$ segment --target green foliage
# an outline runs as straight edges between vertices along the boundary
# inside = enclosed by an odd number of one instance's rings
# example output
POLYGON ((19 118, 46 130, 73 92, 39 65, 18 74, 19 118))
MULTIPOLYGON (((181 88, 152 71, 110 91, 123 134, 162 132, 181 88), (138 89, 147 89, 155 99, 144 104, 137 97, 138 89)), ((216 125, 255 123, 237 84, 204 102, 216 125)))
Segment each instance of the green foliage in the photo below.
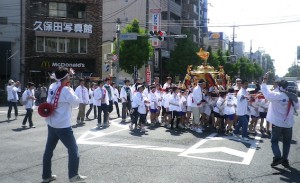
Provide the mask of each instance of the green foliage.
POLYGON ((296 65, 292 65, 292 66, 288 68, 288 73, 286 73, 285 77, 297 77, 299 75, 300 71, 300 67, 296 65))
POLYGON ((137 39, 138 40, 128 40, 120 41, 120 60, 119 64, 121 69, 130 74, 134 73, 134 67, 135 65, 139 69, 144 65, 153 54, 153 49, 148 39, 147 32, 143 29, 139 27, 139 20, 135 19, 120 32, 125 33, 138 33, 139 35, 137 39))
POLYGON ((188 32, 183 33, 188 35, 186 39, 177 39, 176 42, 177 46, 176 46, 174 51, 171 51, 170 60, 167 64, 167 69, 170 73, 171 76, 177 76, 177 75, 181 76, 185 76, 186 72, 186 69, 188 65, 200 65, 201 61, 199 57, 195 53, 199 51, 197 44, 192 41, 192 35, 188 32))

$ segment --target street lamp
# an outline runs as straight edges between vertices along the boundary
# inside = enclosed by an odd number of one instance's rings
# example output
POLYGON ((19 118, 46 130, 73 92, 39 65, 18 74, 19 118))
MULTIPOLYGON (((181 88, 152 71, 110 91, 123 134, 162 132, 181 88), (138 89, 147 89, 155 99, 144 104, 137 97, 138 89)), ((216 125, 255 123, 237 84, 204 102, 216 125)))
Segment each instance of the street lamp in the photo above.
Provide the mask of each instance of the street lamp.
POLYGON ((116 59, 116 82, 118 86, 119 84, 119 68, 120 52, 120 33, 121 21, 119 17, 116 22, 116 42, 117 40, 116 48, 116 52, 118 59, 117 61, 116 59))

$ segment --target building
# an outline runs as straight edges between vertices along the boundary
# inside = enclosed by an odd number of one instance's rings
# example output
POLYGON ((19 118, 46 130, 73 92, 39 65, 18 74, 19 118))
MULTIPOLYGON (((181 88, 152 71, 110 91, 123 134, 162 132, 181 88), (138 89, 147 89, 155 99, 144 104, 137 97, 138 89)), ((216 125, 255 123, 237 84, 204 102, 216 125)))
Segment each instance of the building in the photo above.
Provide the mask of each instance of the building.
MULTIPOLYGON (((135 0, 118 0, 116 1, 103 1, 103 20, 102 51, 102 63, 103 69, 102 76, 103 78, 108 77, 112 77, 115 81, 117 76, 121 84, 124 79, 131 79, 133 75, 130 75, 122 71, 116 73, 116 62, 112 62, 112 59, 108 59, 107 55, 111 55, 116 49, 113 42, 116 38, 117 26, 117 20, 120 20, 120 29, 122 30, 127 25, 135 18, 139 20, 140 27, 146 29, 147 23, 146 18, 147 20, 147 4, 148 0, 139 1, 135 0), (105 68, 108 66, 108 69, 105 68)), ((144 78, 145 68, 141 68, 139 71, 139 77, 144 78)))
POLYGON ((48 83, 49 75, 52 72, 59 66, 63 66, 74 69, 77 77, 81 77, 94 75, 96 76, 101 75, 102 71, 101 63, 102 27, 102 1, 100 0, 95 1, 87 0, 26 0, 25 11, 26 15, 25 24, 26 28, 25 33, 25 60, 24 64, 25 80, 30 80, 36 83, 48 83))
POLYGON ((181 22, 182 26, 182 32, 188 31, 193 37, 193 42, 194 42, 199 45, 200 45, 200 40, 201 30, 200 25, 203 25, 201 19, 202 21, 202 12, 204 11, 200 11, 202 7, 202 3, 203 4, 201 0, 188 0, 186 1, 182 1, 182 18, 181 22))
POLYGON ((227 52, 225 51, 229 50, 229 40, 225 33, 223 32, 209 32, 208 35, 208 37, 204 37, 204 44, 207 49, 210 46, 212 50, 212 52, 217 52, 218 50, 219 49, 224 52, 227 52))
POLYGON ((0 74, 1 88, 3 88, 4 84, 8 82, 6 81, 11 78, 14 80, 21 80, 21 75, 22 75, 20 66, 22 58, 21 57, 22 51, 21 47, 22 43, 22 34, 21 30, 23 26, 22 21, 23 16, 21 16, 23 12, 22 13, 22 8, 24 1, 16 0, 1 0, 0 3, 0 59, 1 65, 0 70, 0 74))
POLYGON ((245 46, 244 42, 234 42, 234 55, 236 55, 236 58, 239 59, 243 57, 244 57, 245 47, 245 46))

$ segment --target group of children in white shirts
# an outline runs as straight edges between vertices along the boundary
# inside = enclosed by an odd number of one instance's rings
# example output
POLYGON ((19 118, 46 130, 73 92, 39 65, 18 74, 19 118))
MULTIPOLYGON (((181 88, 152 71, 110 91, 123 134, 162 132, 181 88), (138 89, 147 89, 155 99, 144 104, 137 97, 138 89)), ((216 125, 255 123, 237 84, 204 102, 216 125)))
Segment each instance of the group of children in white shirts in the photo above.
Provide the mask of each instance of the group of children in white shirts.
MULTIPOLYGON (((224 132, 229 135, 233 133, 233 128, 237 121, 236 113, 237 105, 237 99, 236 95, 239 89, 231 87, 227 91, 221 90, 218 86, 207 89, 200 83, 188 89, 183 89, 166 82, 163 88, 159 83, 151 85, 147 88, 143 85, 136 85, 136 89, 132 91, 132 121, 129 127, 131 130, 140 128, 140 130, 144 133, 147 114, 150 113, 150 125, 153 126, 157 123, 159 123, 159 117, 161 114, 161 120, 160 125, 169 128, 177 130, 185 128, 186 129, 190 129, 198 133, 202 133, 204 129, 214 129, 220 132, 224 132), (200 88, 202 95, 199 103, 195 102, 196 98, 192 90, 197 90, 200 88), (193 115, 192 124, 190 120, 193 115), (140 119, 138 123, 138 118, 140 119)), ((264 124, 264 120, 266 117, 269 101, 265 99, 261 93, 252 94, 248 93, 248 115, 251 119, 249 127, 249 131, 255 131, 255 128, 259 119, 261 119, 260 128, 261 132, 265 132, 264 124)), ((269 134, 270 125, 267 122, 267 128, 266 132, 269 134)), ((196 97, 199 97, 198 92, 196 97)))

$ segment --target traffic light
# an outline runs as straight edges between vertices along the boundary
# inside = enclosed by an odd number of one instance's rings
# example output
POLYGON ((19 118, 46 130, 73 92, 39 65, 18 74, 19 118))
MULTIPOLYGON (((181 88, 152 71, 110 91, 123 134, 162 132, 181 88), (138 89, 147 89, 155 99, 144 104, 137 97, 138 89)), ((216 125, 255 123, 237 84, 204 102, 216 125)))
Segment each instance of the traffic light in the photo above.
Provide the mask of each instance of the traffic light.
POLYGON ((108 72, 110 68, 110 64, 105 64, 105 72, 108 72))
POLYGON ((161 41, 164 41, 165 40, 165 36, 167 35, 166 31, 151 31, 149 32, 152 37, 155 37, 161 41))
POLYGON ((237 61, 237 56, 235 55, 230 55, 231 64, 232 63, 236 63, 237 61))

